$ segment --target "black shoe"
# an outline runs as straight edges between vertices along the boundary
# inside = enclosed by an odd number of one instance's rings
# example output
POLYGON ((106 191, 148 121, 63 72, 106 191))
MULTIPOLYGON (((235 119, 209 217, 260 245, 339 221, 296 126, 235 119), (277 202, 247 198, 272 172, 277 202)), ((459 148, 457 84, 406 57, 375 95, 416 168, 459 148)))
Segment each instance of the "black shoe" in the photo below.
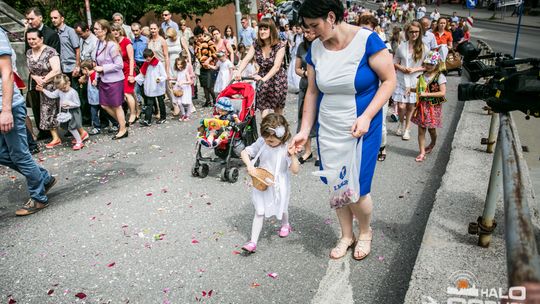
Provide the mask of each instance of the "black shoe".
POLYGON ((313 156, 313 155, 311 152, 308 157, 304 159, 302 156, 298 157, 299 162, 301 163, 299 164, 304 164, 306 161, 310 160, 313 156))
POLYGON ((129 137, 128 136, 128 130, 126 130, 124 134, 120 136, 118 136, 116 135, 112 137, 112 140, 117 140, 125 138, 129 137))
POLYGON ((43 140, 50 139, 52 138, 52 134, 51 136, 50 132, 39 132, 36 138, 38 139, 36 140, 43 140))
POLYGON ((147 127, 151 125, 151 123, 145 120, 140 120, 139 124, 141 125, 139 126, 146 127, 147 127))
POLYGON ((320 167, 320 162, 321 161, 317 160, 314 162, 314 166, 319 167, 320 167))
POLYGON ((161 119, 157 121, 156 120, 156 124, 162 124, 166 123, 166 119, 161 119))
POLYGON ((57 183, 57 179, 54 177, 52 175, 50 181, 46 184, 45 184, 44 188, 45 186, 45 193, 48 193, 51 188, 57 183))
POLYGON ((108 127, 107 133, 111 134, 114 133, 118 133, 119 129, 119 127, 117 126, 113 126, 109 128, 108 127))

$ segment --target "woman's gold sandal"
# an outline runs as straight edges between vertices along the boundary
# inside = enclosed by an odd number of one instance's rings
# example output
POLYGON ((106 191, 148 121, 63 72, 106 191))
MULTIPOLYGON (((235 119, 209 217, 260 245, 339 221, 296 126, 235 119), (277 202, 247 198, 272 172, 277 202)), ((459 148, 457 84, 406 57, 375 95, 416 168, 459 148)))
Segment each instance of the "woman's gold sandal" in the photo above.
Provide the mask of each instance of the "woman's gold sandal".
POLYGON ((346 255, 348 248, 352 247, 353 246, 355 242, 354 238, 349 241, 351 242, 348 242, 342 238, 343 239, 340 239, 336 246, 331 250, 330 255, 329 255, 331 259, 339 259, 346 255), (332 253, 338 253, 334 255, 332 253))

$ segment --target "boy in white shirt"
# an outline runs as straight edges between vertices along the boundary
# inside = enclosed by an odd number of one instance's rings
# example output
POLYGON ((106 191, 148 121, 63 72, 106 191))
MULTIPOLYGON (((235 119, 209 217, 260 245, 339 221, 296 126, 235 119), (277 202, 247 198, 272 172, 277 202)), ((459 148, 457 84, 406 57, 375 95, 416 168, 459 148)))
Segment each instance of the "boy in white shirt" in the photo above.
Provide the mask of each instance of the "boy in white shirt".
POLYGON ((141 126, 149 126, 151 123, 153 108, 155 101, 159 105, 160 115, 160 119, 155 123, 160 124, 165 123, 166 119, 166 110, 164 102, 164 98, 166 89, 166 85, 167 75, 164 66, 154 55, 153 51, 149 49, 145 49, 143 53, 145 60, 140 70, 140 74, 137 75, 135 79, 139 85, 144 85, 144 91, 145 95, 144 99, 145 103, 143 110, 145 114, 145 119, 140 121, 141 126))

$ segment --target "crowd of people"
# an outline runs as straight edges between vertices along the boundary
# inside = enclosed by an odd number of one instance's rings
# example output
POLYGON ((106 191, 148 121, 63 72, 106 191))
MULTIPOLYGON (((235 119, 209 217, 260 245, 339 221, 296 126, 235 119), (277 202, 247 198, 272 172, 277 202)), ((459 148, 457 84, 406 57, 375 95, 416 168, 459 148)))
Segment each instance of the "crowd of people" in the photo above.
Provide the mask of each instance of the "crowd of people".
MULTIPOLYGON (((331 258, 342 258, 350 247, 354 247, 354 258, 360 260, 370 254, 372 237, 371 222, 372 200, 370 193, 375 164, 386 159, 386 114, 399 124, 394 133, 406 141, 411 139, 411 123, 417 124, 419 153, 415 160, 421 163, 435 147, 438 128, 442 127, 442 108, 445 101, 446 83, 444 64, 448 52, 471 38, 465 23, 455 14, 449 20, 435 11, 428 16, 425 7, 411 2, 400 5, 395 1, 372 11, 355 5, 346 9, 340 0, 305 0, 299 11, 299 19, 295 23, 269 5, 260 10, 257 18, 243 17, 237 38, 231 25, 222 29, 205 25, 197 18, 193 30, 187 26, 185 20, 173 21, 171 11, 162 11, 162 22, 150 22, 146 27, 136 22, 126 26, 122 14, 113 14, 111 22, 101 19, 90 25, 82 21, 68 27, 61 10, 51 10, 50 15, 55 30, 43 24, 43 13, 37 8, 30 8, 26 13, 28 27, 25 35, 27 44, 26 58, 30 74, 26 105, 32 108, 38 134, 34 134, 20 91, 16 88, 11 91, 10 72, 2 63, 3 102, 0 114, 0 163, 19 171, 27 178, 31 199, 16 214, 21 215, 31 214, 48 206, 46 193, 57 181, 33 161, 30 154, 39 151, 36 140, 51 138, 45 146, 49 150, 63 143, 58 128, 68 131, 72 138, 73 150, 81 150, 89 136, 109 132, 115 141, 128 137, 130 127, 139 120, 141 126, 166 123, 168 111, 180 121, 189 121, 195 109, 193 102, 201 89, 205 107, 215 106, 230 115, 231 106, 227 100, 215 100, 233 79, 250 77, 257 86, 256 107, 261 112, 260 139, 240 153, 250 175, 255 175, 254 158, 274 173, 275 180, 266 192, 254 189, 253 199, 255 208, 251 240, 242 248, 254 253, 265 215, 282 219, 281 238, 292 232, 287 209, 290 191, 289 172, 297 173, 301 165, 314 158, 318 173, 333 193, 329 205, 336 210, 343 235, 330 253, 331 258), (283 116, 288 91, 297 93, 298 105, 296 136, 291 133, 291 126, 283 116), (353 216, 359 221, 358 235, 353 232, 353 216), (316 136, 318 155, 314 155, 312 141, 316 136), (425 145, 426 132, 432 141, 425 145)), ((8 41, 3 32, 0 36, 0 61, 13 63, 8 41)))

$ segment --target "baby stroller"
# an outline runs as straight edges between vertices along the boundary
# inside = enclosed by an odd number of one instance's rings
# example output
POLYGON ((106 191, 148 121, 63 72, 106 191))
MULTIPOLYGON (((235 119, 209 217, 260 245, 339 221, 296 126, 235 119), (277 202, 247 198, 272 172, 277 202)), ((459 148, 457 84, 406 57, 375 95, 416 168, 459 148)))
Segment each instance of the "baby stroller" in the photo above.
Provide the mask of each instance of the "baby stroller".
MULTIPOLYGON (((241 150, 245 147, 250 145, 256 141, 258 137, 255 113, 255 92, 251 83, 241 82, 232 83, 222 91, 217 98, 227 97, 231 100, 233 107, 238 114, 239 123, 231 122, 223 132, 229 132, 227 139, 222 141, 215 147, 210 147, 213 151, 216 157, 208 156, 204 157, 202 154, 202 149, 209 149, 197 141, 196 147, 196 159, 191 171, 193 177, 205 178, 209 173, 209 163, 218 163, 222 165, 220 177, 222 181, 228 181, 233 184, 238 180, 239 174, 239 170, 236 166, 231 166, 231 158, 239 158, 241 150)), ((242 78, 242 80, 248 80, 251 78, 242 78)), ((214 108, 214 115, 218 112, 214 108)))

